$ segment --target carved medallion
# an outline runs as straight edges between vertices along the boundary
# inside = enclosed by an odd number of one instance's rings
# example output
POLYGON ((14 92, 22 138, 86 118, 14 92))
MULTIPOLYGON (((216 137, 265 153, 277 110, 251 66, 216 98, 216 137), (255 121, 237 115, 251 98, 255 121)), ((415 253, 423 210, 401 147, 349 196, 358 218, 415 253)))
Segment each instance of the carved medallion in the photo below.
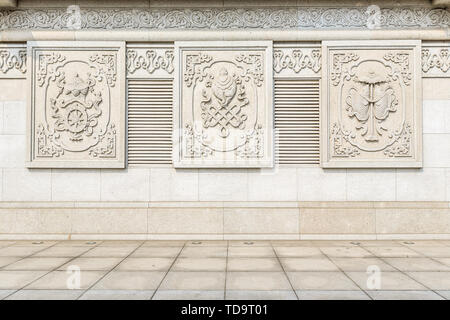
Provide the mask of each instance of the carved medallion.
POLYGON ((180 167, 267 167, 272 165, 272 42, 227 42, 223 43, 213 42, 180 42, 175 45, 175 60, 178 64, 176 76, 176 117, 180 132, 179 140, 175 141, 174 164, 180 167))
POLYGON ((322 163, 324 167, 420 167, 422 158, 421 143, 421 81, 420 58, 420 41, 374 41, 346 42, 334 41, 323 43, 323 55, 326 59, 326 68, 323 72, 324 84, 322 94, 322 163))
POLYGON ((124 109, 124 57, 124 44, 115 42, 98 44, 75 42, 58 43, 54 42, 31 42, 28 46, 31 59, 30 94, 31 113, 29 134, 31 134, 30 167, 124 167, 124 109))

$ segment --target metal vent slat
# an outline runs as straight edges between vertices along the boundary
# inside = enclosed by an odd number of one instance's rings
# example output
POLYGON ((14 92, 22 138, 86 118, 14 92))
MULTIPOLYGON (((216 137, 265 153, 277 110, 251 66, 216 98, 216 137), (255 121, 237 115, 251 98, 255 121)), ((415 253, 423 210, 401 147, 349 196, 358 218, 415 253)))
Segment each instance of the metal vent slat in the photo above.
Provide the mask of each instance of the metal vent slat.
POLYGON ((285 79, 274 79, 274 108, 276 162, 280 164, 319 164, 320 159, 319 112, 319 101, 320 95, 319 80, 285 79))
POLYGON ((172 110, 173 102, 172 97, 173 83, 172 79, 142 80, 128 79, 128 164, 172 164, 172 110))

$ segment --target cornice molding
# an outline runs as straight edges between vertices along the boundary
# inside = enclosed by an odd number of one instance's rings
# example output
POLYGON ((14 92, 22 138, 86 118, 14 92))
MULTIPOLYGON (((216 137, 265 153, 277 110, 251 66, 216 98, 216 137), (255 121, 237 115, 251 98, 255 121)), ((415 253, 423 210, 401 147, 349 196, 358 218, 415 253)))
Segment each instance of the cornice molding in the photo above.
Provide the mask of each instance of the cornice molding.
POLYGON ((0 10, 0 30, 26 29, 31 30, 73 30, 74 26, 79 30, 108 30, 189 29, 238 29, 242 28, 263 29, 363 29, 446 28, 450 25, 450 9, 445 9, 426 7, 382 8, 374 25, 374 11, 369 12, 366 7, 338 8, 316 7, 302 7, 300 8, 238 8, 160 9, 105 9, 99 8, 81 9, 80 13, 81 23, 75 25, 73 13, 68 13, 65 8, 45 9, 0 10))

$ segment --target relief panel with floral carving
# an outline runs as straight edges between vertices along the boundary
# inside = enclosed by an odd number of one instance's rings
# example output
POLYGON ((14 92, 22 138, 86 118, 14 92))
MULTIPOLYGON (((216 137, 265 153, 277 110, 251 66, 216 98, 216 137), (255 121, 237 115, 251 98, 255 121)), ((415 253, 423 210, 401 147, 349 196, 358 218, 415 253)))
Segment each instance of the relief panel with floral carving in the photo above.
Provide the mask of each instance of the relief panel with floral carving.
POLYGON ((421 92, 420 41, 331 41, 323 43, 323 54, 325 58, 323 76, 324 81, 322 95, 322 166, 327 167, 422 167, 421 92))
POLYGON ((174 162, 176 167, 269 167, 273 165, 272 136, 272 42, 233 42, 175 42, 175 59, 177 67, 175 78, 175 127, 179 131, 175 134, 174 149, 174 162))
POLYGON ((29 167, 104 168, 124 168, 125 106, 124 92, 125 84, 125 48, 123 42, 28 42, 29 68, 29 153, 29 167))

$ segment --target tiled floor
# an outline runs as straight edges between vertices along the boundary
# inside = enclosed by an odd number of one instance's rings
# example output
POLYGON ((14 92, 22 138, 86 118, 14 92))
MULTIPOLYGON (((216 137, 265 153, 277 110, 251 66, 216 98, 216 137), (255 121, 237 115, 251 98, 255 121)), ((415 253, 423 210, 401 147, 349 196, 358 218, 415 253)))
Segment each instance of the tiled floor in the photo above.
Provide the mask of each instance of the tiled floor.
POLYGON ((0 299, 231 299, 421 299, 450 299, 450 241, 58 241, 0 241, 0 299))

